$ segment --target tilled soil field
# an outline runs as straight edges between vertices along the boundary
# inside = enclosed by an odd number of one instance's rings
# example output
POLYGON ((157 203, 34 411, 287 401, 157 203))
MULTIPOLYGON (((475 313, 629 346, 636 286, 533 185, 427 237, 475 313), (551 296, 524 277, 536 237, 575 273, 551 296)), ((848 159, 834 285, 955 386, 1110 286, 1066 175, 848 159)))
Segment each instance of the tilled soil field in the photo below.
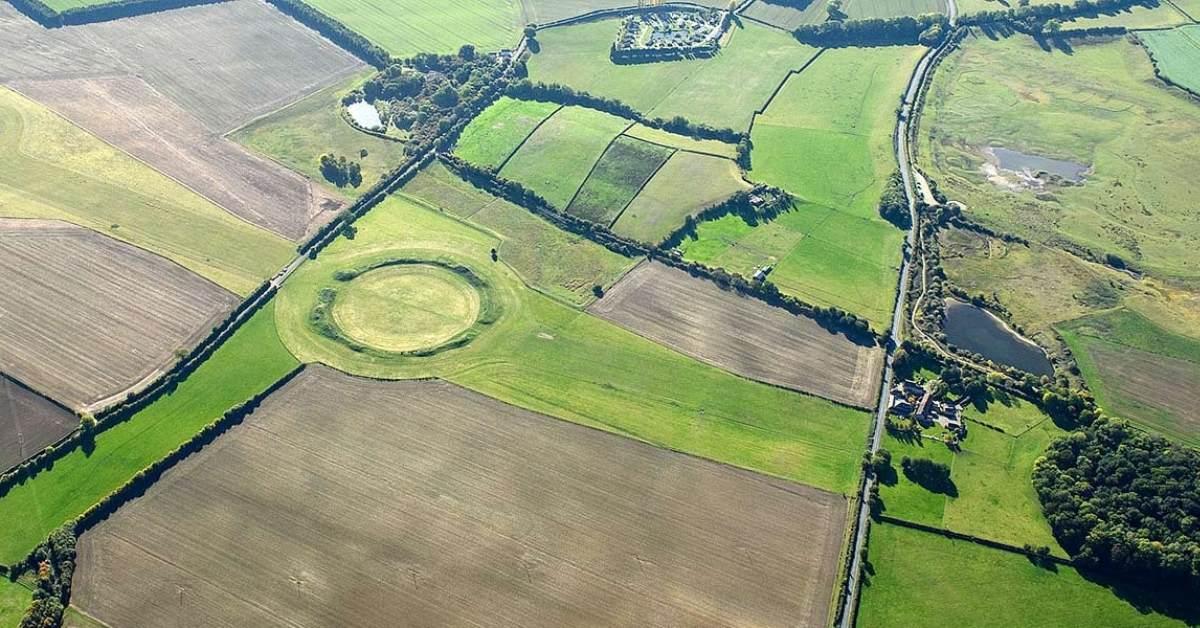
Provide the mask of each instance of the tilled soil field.
POLYGON ((745 377, 817 395, 854 406, 870 408, 877 397, 883 353, 880 349, 856 344, 843 335, 825 330, 815 321, 720 288, 711 282, 660 264, 646 262, 634 269, 589 308, 590 312, 680 352, 745 377))
POLYGON ((74 429, 79 420, 74 414, 21 386, 7 377, 0 375, 0 471, 13 467, 61 438, 74 429))
POLYGON ((173 354, 207 334, 214 323, 237 303, 237 297, 168 260, 91 231, 55 221, 0 219, 0 369, 69 407, 80 407, 130 386, 173 360, 173 354))
POLYGON ((1192 362, 1106 343, 1095 343, 1088 351, 1106 385, 1110 386, 1118 396, 1113 402, 1119 406, 1115 410, 1136 419, 1145 419, 1164 415, 1170 418, 1174 428, 1185 434, 1196 434, 1200 428, 1200 366, 1192 362))
POLYGON ((37 78, 70 78, 121 75, 138 75, 159 92, 199 119, 211 132, 227 132, 365 67, 354 57, 266 3, 249 0, 235 0, 86 25, 44 30, 5 2, 0 8, 0 82, 37 78))
POLYGON ((517 409, 441 381, 387 382, 354 378, 323 367, 309 367, 239 426, 173 470, 145 494, 82 537, 72 602, 111 626, 193 626, 438 626, 709 625, 818 626, 826 623, 846 513, 844 497, 716 464, 517 409))
POLYGON ((239 217, 293 240, 304 238, 311 225, 319 224, 332 217, 342 204, 305 178, 275 163, 251 154, 239 145, 206 129, 200 120, 166 98, 137 76, 14 81, 11 87, 47 106, 76 124, 178 181, 239 217))

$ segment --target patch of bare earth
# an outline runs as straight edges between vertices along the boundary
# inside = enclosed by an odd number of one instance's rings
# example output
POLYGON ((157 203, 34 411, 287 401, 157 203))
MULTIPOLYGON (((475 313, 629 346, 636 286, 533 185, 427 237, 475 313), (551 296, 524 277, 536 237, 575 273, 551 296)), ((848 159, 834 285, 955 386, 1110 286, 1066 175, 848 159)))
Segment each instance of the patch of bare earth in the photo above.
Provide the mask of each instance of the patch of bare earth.
POLYGON ((711 282, 658 263, 646 262, 635 268, 609 290, 607 294, 588 308, 590 312, 689 356, 752 379, 813 394, 858 407, 871 408, 878 393, 883 354, 878 347, 855 344, 844 335, 823 329, 816 321, 722 289, 711 282))
POLYGON ((74 429, 78 423, 78 418, 66 409, 29 390, 7 377, 0 375, 0 470, 11 468, 57 441, 74 429))
POLYGON ((200 120, 212 132, 225 133, 362 69, 365 65, 345 51, 263 1, 237 0, 91 24, 44 30, 7 4, 0 5, 0 82, 34 78, 74 78, 134 74, 200 120))
POLYGON ((343 204, 304 177, 268 160, 253 155, 237 144, 206 129, 198 119, 163 96, 140 78, 132 76, 14 81, 13 88, 49 107, 72 122, 178 181, 237 216, 292 240, 300 240, 311 230, 333 217, 343 204))
POLYGON ((64 404, 76 408, 127 387, 173 361, 175 351, 193 344, 208 333, 214 323, 237 303, 238 297, 161 257, 86 229, 55 221, 0 219, 0 369, 64 404))
POLYGON ((310 367, 232 431, 179 465, 146 493, 82 537, 72 602, 101 621, 116 626, 456 626, 705 625, 824 626, 847 512, 844 497, 720 465, 524 411, 441 381, 387 382, 354 378, 323 367, 310 367))
POLYGON ((1190 434, 1200 431, 1200 365, 1187 361, 1125 347, 1118 347, 1106 344, 1095 344, 1087 349, 1105 383, 1121 395, 1146 406, 1167 412, 1175 417, 1179 431, 1190 434))

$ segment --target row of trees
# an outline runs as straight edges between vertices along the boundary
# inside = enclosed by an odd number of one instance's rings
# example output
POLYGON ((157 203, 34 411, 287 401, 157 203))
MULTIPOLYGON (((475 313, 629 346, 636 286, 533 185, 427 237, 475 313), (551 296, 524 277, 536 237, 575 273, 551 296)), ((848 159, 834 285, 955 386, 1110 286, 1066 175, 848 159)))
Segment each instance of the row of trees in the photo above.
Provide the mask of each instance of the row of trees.
POLYGON ((42 26, 50 28, 64 26, 106 21, 164 11, 182 7, 220 2, 225 0, 117 0, 105 3, 69 8, 60 12, 38 0, 9 0, 12 5, 42 26))
POLYGON ((926 14, 918 17, 906 16, 885 19, 879 18, 846 21, 833 20, 815 24, 801 25, 793 31, 794 36, 803 43, 821 47, 865 46, 908 44, 921 44, 933 46, 941 42, 947 32, 948 22, 945 16, 938 14, 926 14))
POLYGON ((1085 428, 1055 442, 1034 467, 1033 482, 1047 518, 1060 543, 1083 565, 1104 569, 1125 577, 1134 576, 1155 582, 1200 584, 1200 452, 1132 428, 1123 422, 1100 418, 1085 428))
POLYGON ((584 91, 558 84, 534 83, 528 80, 521 80, 510 85, 507 91, 507 95, 514 98, 550 102, 566 105, 574 105, 585 106, 635 121, 647 126, 699 139, 708 139, 731 143, 740 143, 748 140, 747 135, 729 128, 716 128, 690 121, 680 115, 669 119, 657 118, 647 118, 634 108, 616 99, 596 96, 584 91))

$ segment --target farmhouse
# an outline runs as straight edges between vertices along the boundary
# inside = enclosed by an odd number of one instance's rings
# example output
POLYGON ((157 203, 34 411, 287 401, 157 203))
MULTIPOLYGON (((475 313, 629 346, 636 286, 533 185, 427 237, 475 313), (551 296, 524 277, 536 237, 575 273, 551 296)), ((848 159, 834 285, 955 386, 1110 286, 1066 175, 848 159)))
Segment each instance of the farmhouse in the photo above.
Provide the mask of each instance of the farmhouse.
POLYGON ((962 405, 966 400, 961 400, 956 404, 934 398, 931 387, 906 379, 892 388, 889 403, 889 412, 898 416, 912 418, 924 427, 929 427, 935 424, 962 435, 966 430, 962 415, 962 405))

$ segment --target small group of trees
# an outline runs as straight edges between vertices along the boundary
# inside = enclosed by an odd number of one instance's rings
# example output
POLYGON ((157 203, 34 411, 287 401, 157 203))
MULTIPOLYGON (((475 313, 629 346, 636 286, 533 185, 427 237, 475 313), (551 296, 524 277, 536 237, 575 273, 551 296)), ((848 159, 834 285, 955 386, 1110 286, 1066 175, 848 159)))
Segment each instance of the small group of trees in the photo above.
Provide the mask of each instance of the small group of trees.
POLYGON ((1200 452, 1136 429, 1123 422, 1098 417, 1092 424, 1053 443, 1043 457, 1034 465, 1033 482, 1047 519, 1060 543, 1081 564, 1152 582, 1182 584, 1193 587, 1200 585, 1200 452))
POLYGON ((61 626, 65 605, 69 602, 71 583, 75 567, 76 553, 76 536, 69 527, 63 527, 53 532, 31 555, 30 561, 37 569, 32 601, 21 621, 20 628, 57 628, 61 626))
POLYGON ((902 176, 899 171, 895 171, 889 178, 881 196, 878 208, 880 216, 899 228, 908 229, 911 225, 911 217, 902 176))
POLYGON ((320 170, 324 178, 340 188, 349 185, 356 188, 360 186, 362 182, 361 166, 358 162, 350 161, 344 156, 337 156, 327 153, 320 156, 320 170))
POLYGON ((463 45, 456 54, 446 55, 422 53, 399 62, 391 63, 364 84, 361 93, 362 99, 377 106, 385 123, 407 132, 409 137, 406 153, 416 155, 415 146, 429 143, 446 134, 459 120, 468 119, 479 112, 475 107, 497 88, 507 84, 506 62, 494 55, 479 55, 473 46, 463 45))

